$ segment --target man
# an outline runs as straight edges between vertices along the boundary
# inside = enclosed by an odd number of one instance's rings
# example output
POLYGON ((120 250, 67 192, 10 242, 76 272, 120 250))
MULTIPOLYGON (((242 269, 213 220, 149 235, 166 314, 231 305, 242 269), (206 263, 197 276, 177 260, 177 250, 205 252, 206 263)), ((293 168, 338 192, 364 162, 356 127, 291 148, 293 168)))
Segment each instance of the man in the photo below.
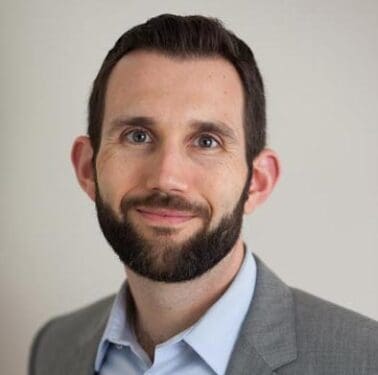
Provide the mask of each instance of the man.
POLYGON ((71 314, 54 319, 42 328, 34 341, 29 366, 31 375, 84 374, 336 374, 378 374, 378 323, 287 286, 244 246, 240 233, 243 215, 250 213, 270 195, 280 175, 278 155, 265 147, 265 105, 263 83, 252 53, 248 46, 225 28, 216 20, 198 16, 185 17, 161 15, 126 32, 107 55, 94 84, 90 99, 88 135, 77 138, 72 148, 72 160, 80 186, 96 204, 99 222, 104 235, 124 265, 127 277, 116 297, 110 297, 71 314))

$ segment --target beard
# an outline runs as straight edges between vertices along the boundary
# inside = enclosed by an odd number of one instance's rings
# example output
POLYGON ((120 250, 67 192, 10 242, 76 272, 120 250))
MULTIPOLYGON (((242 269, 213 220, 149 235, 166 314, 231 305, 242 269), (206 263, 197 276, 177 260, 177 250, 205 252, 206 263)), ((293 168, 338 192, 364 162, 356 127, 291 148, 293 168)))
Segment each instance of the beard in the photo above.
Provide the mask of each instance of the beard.
POLYGON ((155 281, 172 283, 192 280, 204 274, 229 254, 239 237, 242 225, 244 210, 244 204, 248 196, 249 185, 251 172, 249 172, 246 184, 238 201, 231 212, 223 216, 215 227, 210 229, 211 214, 208 208, 201 205, 194 204, 177 195, 171 195, 157 191, 145 197, 124 197, 121 202, 122 219, 119 219, 111 207, 101 197, 97 180, 96 182, 96 207, 98 220, 103 233, 108 242, 124 265, 140 275, 155 281), (202 228, 198 230, 187 239, 177 243, 169 237, 176 232, 177 228, 167 227, 150 227, 154 235, 150 241, 138 226, 133 224, 128 217, 129 210, 138 206, 180 210, 194 215, 203 221, 202 228))

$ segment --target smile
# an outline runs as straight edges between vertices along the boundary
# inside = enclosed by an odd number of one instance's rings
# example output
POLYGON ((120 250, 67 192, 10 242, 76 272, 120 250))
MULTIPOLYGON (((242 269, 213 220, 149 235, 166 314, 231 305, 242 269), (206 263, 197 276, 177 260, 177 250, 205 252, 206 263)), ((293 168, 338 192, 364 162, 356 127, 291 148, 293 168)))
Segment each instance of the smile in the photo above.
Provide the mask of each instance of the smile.
POLYGON ((145 220, 155 224, 178 224, 186 222, 190 220, 195 216, 187 212, 181 211, 171 210, 167 209, 137 208, 136 210, 140 215, 145 220))

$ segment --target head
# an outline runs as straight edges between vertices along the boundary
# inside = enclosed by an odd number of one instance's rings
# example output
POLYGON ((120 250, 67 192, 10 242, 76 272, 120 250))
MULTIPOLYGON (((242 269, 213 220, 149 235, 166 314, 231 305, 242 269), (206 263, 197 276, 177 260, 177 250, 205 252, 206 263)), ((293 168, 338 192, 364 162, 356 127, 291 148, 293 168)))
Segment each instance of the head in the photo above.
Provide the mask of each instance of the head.
POLYGON ((247 45, 224 27, 218 20, 197 16, 162 15, 133 28, 121 36, 107 56, 95 80, 89 102, 88 137, 79 137, 75 142, 72 153, 72 160, 81 186, 96 203, 99 221, 105 236, 124 264, 141 275, 157 281, 174 282, 188 280, 201 276, 229 254, 239 239, 243 214, 250 212, 269 195, 279 175, 278 159, 272 151, 265 149, 265 100, 262 80, 252 53, 247 45))

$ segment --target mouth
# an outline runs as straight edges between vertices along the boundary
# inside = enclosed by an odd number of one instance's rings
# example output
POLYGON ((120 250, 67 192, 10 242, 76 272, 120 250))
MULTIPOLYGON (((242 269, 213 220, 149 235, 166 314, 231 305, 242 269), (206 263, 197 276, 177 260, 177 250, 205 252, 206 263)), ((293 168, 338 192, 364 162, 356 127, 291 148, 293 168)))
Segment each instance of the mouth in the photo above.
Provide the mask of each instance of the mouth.
POLYGON ((180 224, 188 221, 194 218, 196 216, 188 212, 175 210, 165 209, 141 208, 137 208, 136 210, 142 218, 151 223, 156 224, 172 225, 176 224, 180 224))

